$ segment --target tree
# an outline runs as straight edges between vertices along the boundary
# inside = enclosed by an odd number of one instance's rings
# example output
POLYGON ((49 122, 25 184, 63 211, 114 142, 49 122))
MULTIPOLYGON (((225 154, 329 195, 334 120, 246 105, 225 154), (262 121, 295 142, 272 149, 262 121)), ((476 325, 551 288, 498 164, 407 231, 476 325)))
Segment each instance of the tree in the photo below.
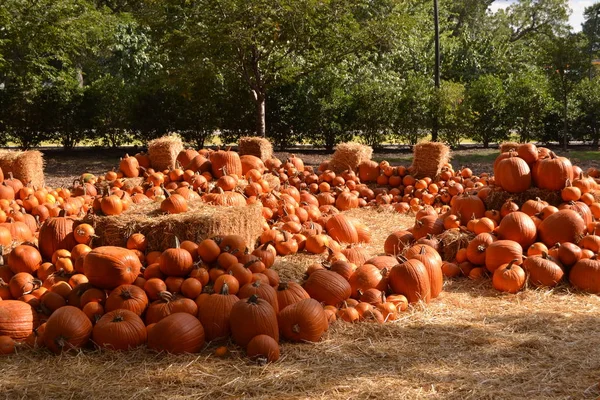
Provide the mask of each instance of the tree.
POLYGON ((505 121, 506 101, 506 97, 501 78, 491 75, 483 75, 470 84, 467 90, 466 101, 470 111, 471 127, 470 137, 478 142, 482 142, 485 148, 488 148, 491 142, 498 142, 504 140, 508 137, 508 130, 505 121))
POLYGON ((522 71, 516 74, 512 74, 507 81, 506 94, 506 106, 507 120, 510 125, 510 129, 515 131, 519 136, 521 142, 525 143, 542 136, 544 128, 544 120, 546 115, 552 107, 553 100, 550 91, 550 87, 547 76, 543 72, 536 69, 522 71))
POLYGON ((585 79, 578 83, 574 90, 574 102, 576 110, 576 119, 574 123, 574 130, 578 137, 583 140, 592 140, 594 145, 597 146, 600 139, 600 134, 597 123, 600 119, 600 78, 597 77, 591 80, 585 79))

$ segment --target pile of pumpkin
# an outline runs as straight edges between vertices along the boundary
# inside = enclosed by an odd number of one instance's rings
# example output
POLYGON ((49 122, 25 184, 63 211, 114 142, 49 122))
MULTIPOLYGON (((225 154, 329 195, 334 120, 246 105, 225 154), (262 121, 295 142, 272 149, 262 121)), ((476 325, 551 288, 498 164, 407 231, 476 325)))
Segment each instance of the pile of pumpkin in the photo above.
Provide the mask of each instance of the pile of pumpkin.
MULTIPOLYGON (((494 177, 484 186, 466 184, 467 188, 451 198, 448 205, 426 206, 418 209, 414 226, 410 229, 395 232, 385 241, 386 253, 399 254, 415 242, 423 242, 442 252, 442 242, 437 238, 446 231, 454 231, 456 236, 468 237, 468 245, 458 250, 454 259, 449 259, 441 266, 446 277, 465 275, 472 279, 480 279, 491 274, 493 286, 498 290, 513 293, 523 289, 527 281, 534 286, 554 287, 566 277, 578 289, 592 293, 600 294, 600 260, 596 259, 600 249, 600 226, 597 220, 600 216, 600 203, 596 202, 594 194, 598 187, 596 179, 586 175, 566 158, 557 156, 543 148, 537 148, 531 144, 523 144, 514 151, 501 154, 496 160, 494 177), (521 208, 509 198, 502 206, 500 210, 486 209, 484 201, 491 191, 501 189, 510 193, 520 193, 532 188, 532 183, 539 188, 559 192, 563 202, 557 208, 538 198, 525 201, 521 208)), ((462 170, 459 175, 465 179, 453 186, 482 178, 473 177, 469 171, 462 170)), ((597 170, 589 169, 588 174, 598 176, 597 170)))

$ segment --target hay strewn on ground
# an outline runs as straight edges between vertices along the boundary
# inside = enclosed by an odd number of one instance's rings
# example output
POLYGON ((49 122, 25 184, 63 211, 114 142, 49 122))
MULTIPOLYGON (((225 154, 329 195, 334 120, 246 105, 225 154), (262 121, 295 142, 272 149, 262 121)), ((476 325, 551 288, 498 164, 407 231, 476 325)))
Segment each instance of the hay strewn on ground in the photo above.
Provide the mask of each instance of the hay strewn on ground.
POLYGON ((507 152, 511 150, 516 150, 516 149, 519 145, 519 143, 515 142, 505 142, 500 144, 500 152, 502 153, 507 152))
POLYGON ((484 202, 485 202, 487 209, 491 209, 500 210, 501 206, 509 199, 516 203, 520 208, 527 200, 539 198, 542 200, 546 201, 551 205, 558 206, 563 202, 561 196, 560 191, 551 191, 534 187, 533 187, 522 193, 511 193, 498 189, 490 192, 484 202))
POLYGON ((95 246, 106 245, 124 246, 128 237, 132 234, 138 232, 142 233, 147 237, 149 250, 163 250, 173 245, 175 235, 182 241, 187 240, 198 242, 206 238, 229 234, 238 234, 245 238, 247 245, 253 249, 256 240, 262 231, 262 211, 260 206, 228 207, 217 207, 207 205, 201 201, 188 203, 188 209, 187 213, 168 215, 162 214, 158 203, 151 202, 132 206, 130 210, 118 216, 103 216, 89 215, 84 220, 93 225, 99 238, 94 242, 95 246))
POLYGON ((418 178, 430 177, 430 178, 435 179, 440 173, 443 166, 449 162, 450 155, 450 151, 449 147, 442 143, 436 142, 425 142, 414 145, 413 152, 414 153, 412 167, 415 171, 414 176, 418 178))
POLYGON ((470 241, 476 236, 472 232, 456 230, 446 230, 441 234, 436 237, 442 244, 442 251, 441 251, 444 261, 452 261, 456 259, 456 255, 461 248, 466 248, 470 241))
POLYGON ((176 167, 176 159, 180 152, 184 149, 183 144, 179 136, 175 135, 168 135, 148 142, 148 153, 151 163, 152 168, 159 170, 171 169, 176 167))
POLYGON ((259 137, 241 137, 239 143, 239 147, 238 151, 240 155, 252 155, 260 158, 263 162, 273 157, 273 148, 271 142, 265 138, 259 137))
POLYGON ((20 180, 25 184, 30 183, 33 187, 38 188, 43 187, 45 182, 44 175, 44 162, 42 153, 38 151, 24 151, 0 150, 0 167, 4 174, 5 178, 9 178, 9 173, 12 173, 13 177, 20 180))
POLYGON ((337 173, 347 170, 355 171, 362 162, 371 160, 373 149, 369 146, 357 143, 349 142, 347 143, 342 143, 336 146, 336 150, 333 155, 328 165, 328 168, 337 173))

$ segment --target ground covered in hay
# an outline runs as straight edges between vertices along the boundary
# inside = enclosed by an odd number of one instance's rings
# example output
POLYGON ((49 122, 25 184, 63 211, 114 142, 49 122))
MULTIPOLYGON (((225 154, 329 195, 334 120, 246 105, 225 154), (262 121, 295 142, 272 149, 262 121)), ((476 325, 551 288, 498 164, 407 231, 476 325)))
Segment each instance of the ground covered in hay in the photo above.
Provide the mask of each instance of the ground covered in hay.
MULTIPOLYGON (((445 292, 429 306, 420 305, 403 314, 400 320, 383 325, 335 323, 319 344, 298 344, 282 343, 282 359, 271 365, 253 365, 245 356, 243 351, 230 344, 230 355, 224 359, 213 356, 215 345, 196 355, 173 356, 141 350, 124 353, 86 351, 57 357, 43 350, 25 350, 16 355, 3 358, 0 367, 0 392, 6 399, 27 398, 113 399, 118 398, 203 399, 227 398, 328 399, 364 398, 391 399, 466 399, 470 398, 591 399, 600 397, 600 297, 569 292, 567 285, 551 291, 527 290, 517 295, 503 295, 492 289, 490 281, 476 282, 463 279, 445 282, 445 292)), ((367 246, 374 254, 380 250, 389 231, 412 224, 412 218, 375 210, 353 212, 373 228, 373 243, 367 246)), ((307 264, 320 260, 318 256, 296 255, 280 259, 275 266, 283 278, 301 281, 307 264)))
MULTIPOLYGON (((569 292, 567 285, 551 291, 526 290, 516 295, 503 295, 492 289, 489 280, 477 282, 462 278, 446 282, 442 296, 427 306, 418 306, 403 314, 400 320, 385 325, 336 323, 319 344, 282 344, 282 358, 275 364, 261 366, 250 363, 242 351, 230 345, 231 354, 225 359, 213 357, 214 345, 197 355, 173 356, 141 350, 124 353, 89 351, 59 356, 40 350, 23 350, 16 355, 0 358, 0 396, 9 399, 91 399, 140 398, 179 399, 255 398, 260 399, 345 399, 349 398, 404 399, 568 399, 597 399, 600 395, 600 297, 569 292)), ((99 175, 114 167, 123 151, 105 152, 103 160, 84 152, 72 154, 45 153, 47 182, 50 186, 70 185, 78 172, 88 170, 99 175)), ((351 213, 367 222, 373 232, 373 243, 367 246, 374 254, 380 251, 386 236, 394 229, 409 226, 413 219, 385 212, 360 210, 351 213)), ((295 255, 279 259, 275 267, 284 279, 302 280, 306 266, 319 260, 318 256, 295 255)), ((458 153, 454 162, 481 171, 490 171, 493 157, 482 151, 458 153)), ((410 164, 409 156, 394 154, 376 154, 374 158, 394 160, 393 164, 410 164)), ((311 154, 309 163, 314 165, 327 156, 311 154)), ((583 159, 582 166, 597 166, 599 161, 583 159)))

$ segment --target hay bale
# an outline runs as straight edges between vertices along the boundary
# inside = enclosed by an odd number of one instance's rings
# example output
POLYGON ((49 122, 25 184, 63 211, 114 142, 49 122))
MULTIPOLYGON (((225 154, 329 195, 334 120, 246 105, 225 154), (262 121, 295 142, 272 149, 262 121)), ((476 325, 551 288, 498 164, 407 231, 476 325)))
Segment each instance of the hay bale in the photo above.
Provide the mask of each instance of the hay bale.
POLYGON ((372 147, 357 143, 349 142, 347 143, 342 143, 336 146, 336 150, 328 164, 328 168, 337 173, 347 170, 357 171, 358 165, 365 161, 370 161, 372 156, 373 151, 372 147))
POLYGON ((413 162, 411 168, 415 171, 414 176, 419 179, 426 177, 436 179, 440 173, 443 166, 449 162, 450 155, 450 151, 449 147, 442 143, 438 142, 423 142, 414 146, 413 151, 413 162))
POLYGON ((443 260, 451 262, 456 259, 456 255, 460 249, 467 247, 469 243, 475 236, 475 234, 465 230, 451 229, 445 231, 436 237, 442 244, 442 250, 443 260))
POLYGON ((148 153, 152 168, 162 171, 162 170, 171 169, 176 167, 176 161, 177 157, 184 147, 180 137, 175 135, 167 135, 153 140, 148 143, 148 153))
POLYGON ((45 182, 44 175, 44 165, 43 154, 38 151, 22 151, 0 150, 0 166, 5 176, 12 172, 13 177, 20 180, 25 184, 30 183, 34 187, 39 188, 43 187, 45 182))
POLYGON ((128 237, 137 232, 144 234, 148 238, 148 251, 161 251, 173 246, 174 235, 182 241, 189 240, 197 243, 206 238, 231 234, 236 234, 245 238, 247 246, 253 249, 256 241, 262 232, 262 208, 258 205, 252 205, 241 207, 223 207, 211 206, 199 200, 188 204, 188 211, 184 213, 166 215, 161 212, 159 203, 154 202, 132 205, 128 211, 118 216, 107 216, 89 215, 85 217, 84 221, 94 226, 98 238, 94 240, 94 246, 125 246, 128 237))
POLYGON ((497 188, 490 192, 484 201, 487 209, 492 209, 499 210, 506 201, 510 199, 520 207, 528 200, 538 198, 547 202, 551 205, 558 207, 563 202, 561 196, 560 191, 552 191, 535 187, 533 187, 521 193, 510 193, 497 188))
POLYGON ((502 153, 507 152, 511 150, 516 150, 516 149, 519 145, 519 143, 515 142, 504 142, 500 144, 500 152, 502 153))
POLYGON ((260 158, 263 162, 273 157, 273 149, 272 145, 270 141, 264 138, 260 137, 243 137, 240 138, 238 151, 240 156, 245 155, 252 155, 260 158))

